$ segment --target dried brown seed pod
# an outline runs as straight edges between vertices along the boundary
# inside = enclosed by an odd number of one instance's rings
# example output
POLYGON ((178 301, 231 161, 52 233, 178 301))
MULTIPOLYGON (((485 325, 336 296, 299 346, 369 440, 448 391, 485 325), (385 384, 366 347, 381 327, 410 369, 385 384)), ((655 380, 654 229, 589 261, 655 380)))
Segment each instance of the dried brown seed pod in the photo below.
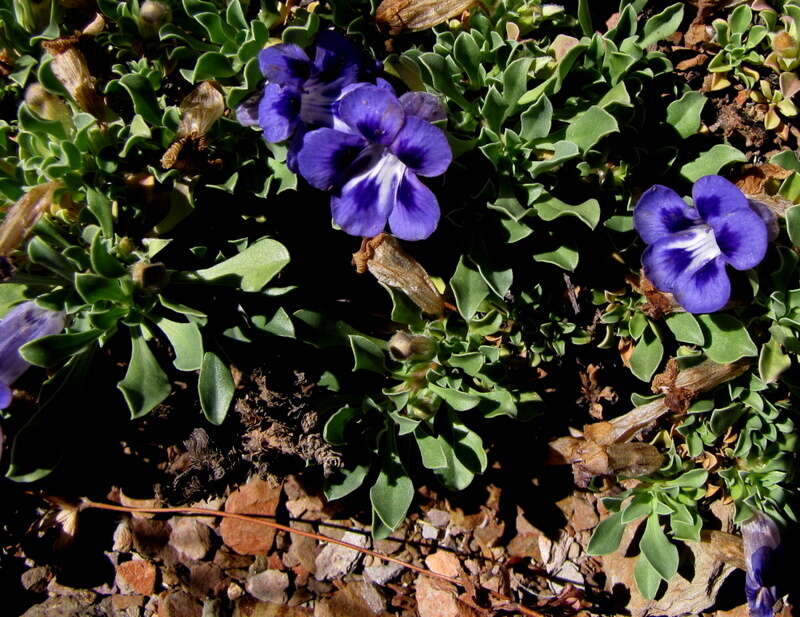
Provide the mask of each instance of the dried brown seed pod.
POLYGON ((54 181, 33 187, 14 204, 9 208, 3 221, 0 225, 0 256, 7 256, 22 245, 27 238, 32 228, 45 212, 49 210, 53 203, 53 197, 56 190, 62 186, 61 181, 54 181))
POLYGON ((364 238, 360 250, 353 255, 353 262, 359 274, 369 270, 379 282, 402 291, 424 312, 433 315, 442 314, 444 307, 444 300, 423 267, 402 249, 398 240, 389 234, 382 233, 372 238, 364 238))
POLYGON ((376 10, 376 20, 379 24, 387 26, 391 35, 395 35, 405 30, 410 31, 417 31, 427 29, 439 24, 462 13, 475 3, 475 0, 383 0, 376 10))
POLYGON ((388 350, 393 359, 400 361, 419 362, 429 360, 436 354, 437 349, 437 345, 435 341, 427 336, 419 335, 412 335, 402 331, 398 331, 392 336, 388 342, 388 350))
POLYGON ((102 96, 97 92, 94 79, 89 71, 86 59, 82 52, 75 47, 77 37, 67 37, 50 41, 42 41, 42 46, 54 57, 51 66, 52 71, 81 109, 93 115, 99 120, 104 121, 107 117, 109 111, 102 96))
POLYGON ((166 4, 153 0, 147 0, 141 4, 139 12, 139 31, 144 38, 155 38, 163 25, 171 20, 171 10, 166 4))
POLYGON ((181 151, 188 141, 195 142, 201 150, 206 148, 204 137, 214 124, 223 115, 225 108, 224 99, 222 95, 212 82, 206 81, 200 84, 182 100, 180 107, 182 114, 181 123, 177 132, 177 138, 163 156, 161 162, 163 169, 170 169, 176 164, 181 151))

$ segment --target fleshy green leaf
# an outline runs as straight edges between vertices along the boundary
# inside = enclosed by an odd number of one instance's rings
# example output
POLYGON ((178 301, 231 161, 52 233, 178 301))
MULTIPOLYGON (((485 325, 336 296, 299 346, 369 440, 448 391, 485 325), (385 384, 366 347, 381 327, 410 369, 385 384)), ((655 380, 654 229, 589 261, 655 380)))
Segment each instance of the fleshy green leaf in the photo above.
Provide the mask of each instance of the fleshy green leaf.
POLYGON ((209 268, 196 271, 196 275, 203 280, 220 284, 231 284, 238 285, 244 292, 258 292, 290 262, 288 250, 280 243, 271 239, 262 239, 236 255, 209 268))
POLYGON ((198 393, 201 407, 205 416, 211 424, 220 425, 224 421, 231 404, 234 395, 235 385, 229 367, 215 354, 211 352, 204 353, 198 381, 198 393))
POLYGON ((668 540, 658 520, 658 516, 654 514, 647 519, 645 530, 639 545, 640 549, 647 559, 663 580, 668 581, 677 573, 679 557, 677 547, 668 540))
POLYGON ((462 257, 450 282, 460 314, 467 321, 471 320, 480 305, 489 295, 490 289, 478 271, 462 257))
POLYGON ((392 530, 398 527, 405 517, 414 495, 414 487, 401 461, 395 442, 394 434, 389 431, 385 431, 382 438, 383 447, 381 448, 382 462, 381 468, 375 483, 370 490, 370 499, 375 513, 386 526, 392 530))
POLYGON ((716 174, 725 166, 735 162, 746 162, 747 158, 743 153, 734 147, 727 144, 717 144, 709 150, 701 154, 693 162, 685 164, 680 171, 681 175, 689 181, 694 182, 705 175, 716 174))
POLYGON ((131 355, 128 369, 124 378, 117 385, 118 389, 122 392, 131 413, 132 419, 142 417, 148 413, 168 396, 171 390, 171 385, 166 375, 159 365, 142 335, 137 328, 131 330, 131 355))
POLYGON ((696 315, 706 342, 705 353, 712 360, 721 364, 730 363, 745 357, 757 356, 758 351, 747 330, 742 322, 730 315, 722 313, 696 315))
POLYGON ((671 125, 678 133, 681 137, 685 139, 697 132, 700 127, 701 121, 701 113, 707 100, 705 96, 701 93, 696 91, 689 91, 679 99, 672 102, 667 108, 667 123, 671 125))
POLYGON ((619 131, 618 123, 610 113, 598 106, 594 105, 584 112, 578 115, 569 125, 566 131, 566 140, 575 143, 581 151, 585 152, 601 140, 605 136, 619 131))
POLYGON ((622 512, 617 512, 610 515, 605 519, 595 528, 587 548, 588 555, 605 555, 616 551, 620 544, 624 528, 622 521, 622 512))

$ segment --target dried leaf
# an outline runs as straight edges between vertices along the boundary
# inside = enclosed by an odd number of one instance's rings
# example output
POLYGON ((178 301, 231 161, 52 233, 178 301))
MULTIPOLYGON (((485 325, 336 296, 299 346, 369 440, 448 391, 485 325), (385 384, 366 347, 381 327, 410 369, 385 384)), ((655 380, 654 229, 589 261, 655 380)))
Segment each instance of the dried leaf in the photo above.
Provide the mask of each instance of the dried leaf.
POLYGON ((54 192, 62 186, 60 180, 34 186, 14 204, 10 207, 0 227, 0 256, 6 256, 21 246, 26 239, 32 228, 39 219, 52 205, 54 192))
POLYGON ((398 240, 387 233, 383 233, 370 239, 364 239, 360 250, 352 256, 358 274, 368 270, 383 284, 401 290, 425 313, 436 315, 443 313, 444 303, 443 298, 422 266, 402 249, 398 240))
POLYGON ((389 33, 394 36, 405 30, 412 31, 418 31, 430 28, 462 13, 475 3, 475 0, 383 0, 376 10, 376 22, 389 27, 389 33))

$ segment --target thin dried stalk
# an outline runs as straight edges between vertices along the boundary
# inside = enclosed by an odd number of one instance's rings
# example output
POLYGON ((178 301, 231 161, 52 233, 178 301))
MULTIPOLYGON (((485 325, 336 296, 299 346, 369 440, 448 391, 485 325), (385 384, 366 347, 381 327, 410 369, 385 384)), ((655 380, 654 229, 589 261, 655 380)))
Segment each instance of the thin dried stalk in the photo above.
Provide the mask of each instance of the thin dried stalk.
POLYGON ((55 76, 62 84, 81 109, 95 116, 98 120, 105 121, 109 111, 102 96, 97 92, 94 79, 89 71, 86 59, 82 52, 75 47, 77 37, 67 37, 50 41, 43 41, 42 45, 53 57, 51 68, 55 76))
POLYGON ((376 10, 376 21, 380 24, 387 26, 391 35, 395 35, 405 30, 412 31, 418 31, 430 28, 462 13, 474 4, 477 0, 383 0, 376 10))
POLYGON ((0 225, 0 256, 7 256, 22 245, 27 238, 32 228, 45 212, 49 210, 53 202, 53 196, 56 190, 62 186, 60 180, 35 186, 9 208, 3 221, 0 225))
POLYGON ((364 237, 360 250, 353 255, 353 262, 359 275, 367 270, 380 282, 387 286, 399 289, 405 293, 423 312, 434 315, 440 315, 444 309, 444 300, 423 267, 402 249, 398 240, 389 234, 383 233, 370 239, 364 237))

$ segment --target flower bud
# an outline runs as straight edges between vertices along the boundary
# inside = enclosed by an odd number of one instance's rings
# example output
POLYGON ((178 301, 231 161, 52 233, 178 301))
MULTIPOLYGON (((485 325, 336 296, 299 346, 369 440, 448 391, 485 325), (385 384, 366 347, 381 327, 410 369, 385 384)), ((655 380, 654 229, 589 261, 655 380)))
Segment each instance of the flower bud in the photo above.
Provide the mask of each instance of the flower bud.
POLYGON ((151 39, 157 37, 160 28, 165 24, 171 21, 171 9, 164 3, 152 0, 147 0, 140 6, 138 26, 141 36, 146 39, 151 39))
POLYGON ((49 92, 42 86, 38 83, 33 83, 25 90, 25 103, 38 115, 46 120, 64 122, 69 122, 71 116, 68 108, 62 99, 49 92))
POLYGON ((76 38, 72 37, 42 42, 42 46, 54 57, 51 66, 53 73, 65 88, 81 109, 93 115, 99 120, 104 121, 109 111, 102 96, 98 93, 95 87, 95 81, 89 71, 86 59, 82 52, 75 47, 76 38))
POLYGON ((156 292, 166 287, 169 281, 169 274, 163 263, 152 263, 141 261, 133 265, 131 269, 131 275, 134 282, 138 288, 151 292, 156 292))
POLYGON ((395 361, 414 362, 423 362, 431 359, 436 355, 437 349, 437 343, 432 339, 422 335, 411 335, 405 332, 399 331, 392 336, 388 343, 388 349, 391 356, 395 361))
POLYGON ((5 256, 22 246, 33 227, 43 214, 52 208, 54 192, 62 186, 61 182, 54 181, 33 187, 14 204, 9 209, 0 227, 0 255, 5 256))

